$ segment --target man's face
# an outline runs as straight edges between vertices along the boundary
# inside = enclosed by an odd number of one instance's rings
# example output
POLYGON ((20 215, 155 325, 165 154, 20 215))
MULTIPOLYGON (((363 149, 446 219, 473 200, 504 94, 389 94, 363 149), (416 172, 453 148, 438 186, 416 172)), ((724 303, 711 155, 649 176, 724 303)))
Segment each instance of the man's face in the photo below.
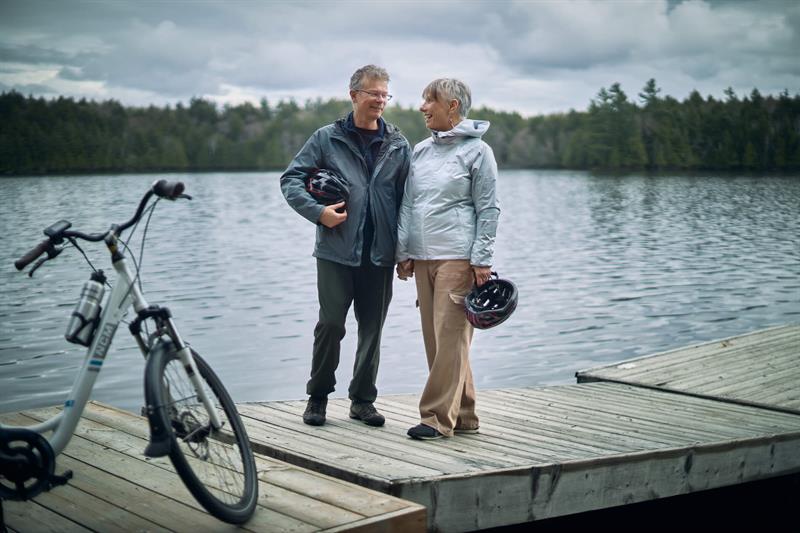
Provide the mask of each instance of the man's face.
POLYGON ((368 122, 377 121, 381 116, 387 103, 388 87, 388 83, 384 81, 368 78, 362 81, 360 90, 350 90, 350 96, 353 103, 354 113, 358 119, 368 122))

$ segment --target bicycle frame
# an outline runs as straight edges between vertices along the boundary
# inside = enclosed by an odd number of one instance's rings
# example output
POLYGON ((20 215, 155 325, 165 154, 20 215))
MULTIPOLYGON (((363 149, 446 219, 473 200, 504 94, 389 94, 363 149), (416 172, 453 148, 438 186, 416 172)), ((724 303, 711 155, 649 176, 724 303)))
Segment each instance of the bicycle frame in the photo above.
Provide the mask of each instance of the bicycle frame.
MULTIPOLYGON (((117 280, 103 307, 94 337, 88 349, 82 366, 68 395, 62 412, 46 421, 32 426, 12 426, 0 425, 4 429, 26 429, 41 433, 53 431, 52 435, 47 438, 56 456, 64 450, 76 428, 120 323, 132 304, 136 313, 140 315, 150 308, 136 281, 136 277, 132 274, 125 257, 118 249, 118 239, 112 230, 105 238, 105 242, 111 254, 112 264, 117 274, 117 280)), ((182 340, 169 316, 163 318, 168 334, 176 347, 178 355, 185 368, 191 369, 190 376, 199 398, 207 410, 211 424, 216 429, 220 429, 222 425, 219 416, 204 389, 190 349, 182 340)), ((140 337, 136 337, 137 343, 146 358, 148 347, 140 337)))

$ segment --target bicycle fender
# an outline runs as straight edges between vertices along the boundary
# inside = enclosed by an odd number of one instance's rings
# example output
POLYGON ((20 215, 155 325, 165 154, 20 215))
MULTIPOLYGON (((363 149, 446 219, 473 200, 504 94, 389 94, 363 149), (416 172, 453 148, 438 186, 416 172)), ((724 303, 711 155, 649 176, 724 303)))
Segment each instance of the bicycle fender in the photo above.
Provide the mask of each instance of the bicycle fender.
POLYGON ((144 451, 145 457, 154 458, 167 456, 171 452, 172 442, 169 436, 168 429, 161 424, 162 417, 156 416, 157 410, 166 408, 157 404, 152 392, 160 381, 159 371, 162 359, 168 356, 174 348, 172 342, 159 339, 147 358, 144 380, 145 386, 145 410, 150 428, 150 441, 144 451))

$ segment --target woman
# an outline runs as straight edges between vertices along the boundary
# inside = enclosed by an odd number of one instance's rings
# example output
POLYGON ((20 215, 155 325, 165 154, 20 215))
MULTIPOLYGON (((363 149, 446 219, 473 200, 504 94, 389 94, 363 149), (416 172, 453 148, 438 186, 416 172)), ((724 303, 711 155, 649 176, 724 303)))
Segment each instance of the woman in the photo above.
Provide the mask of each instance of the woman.
POLYGON ((489 122, 466 119, 471 105, 470 89, 460 80, 446 78, 434 80, 423 91, 424 102, 420 108, 432 136, 415 146, 399 218, 398 229, 397 273, 401 280, 415 275, 425 349, 430 373, 420 400, 420 424, 408 430, 409 437, 426 440, 451 436, 455 433, 476 433, 480 424, 475 411, 475 391, 468 357, 473 330, 465 316, 463 300, 474 284, 481 285, 489 279, 499 212, 495 189, 497 168, 492 149, 480 138, 488 130, 489 122))

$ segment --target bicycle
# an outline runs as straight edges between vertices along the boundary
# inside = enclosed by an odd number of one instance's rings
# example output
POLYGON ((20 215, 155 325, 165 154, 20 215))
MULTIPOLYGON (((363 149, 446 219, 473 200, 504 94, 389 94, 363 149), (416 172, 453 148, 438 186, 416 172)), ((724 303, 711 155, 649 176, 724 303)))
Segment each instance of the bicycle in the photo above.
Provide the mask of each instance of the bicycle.
POLYGON ((191 493, 210 514, 226 522, 237 524, 245 523, 254 513, 258 497, 258 481, 254 458, 244 425, 233 401, 220 380, 208 364, 180 335, 173 322, 168 308, 147 304, 141 287, 140 266, 148 225, 156 204, 161 200, 192 199, 184 191, 183 183, 158 180, 143 196, 133 217, 121 225, 114 224, 104 233, 88 234, 72 230, 70 221, 61 220, 45 229, 46 238, 16 262, 15 266, 19 271, 38 259, 29 272, 30 277, 45 262, 54 259, 69 245, 79 250, 94 271, 84 286, 79 301, 69 321, 66 340, 87 347, 85 359, 61 412, 45 422, 25 427, 0 425, 0 500, 27 500, 68 482, 73 472, 55 473, 55 459, 66 447, 75 430, 118 327, 132 305, 136 316, 127 326, 146 360, 144 376, 145 412, 150 429, 150 440, 144 452, 147 457, 169 457, 175 469, 191 493), (89 242, 105 242, 117 279, 112 287, 102 270, 97 270, 78 244, 77 239, 89 242), (129 242, 146 210, 150 212, 143 233, 139 263, 130 253, 136 272, 132 272, 123 250, 128 249, 127 242, 121 240, 122 233, 133 225, 129 242), (106 285, 112 288, 110 293, 102 304, 106 285), (147 207, 153 195, 156 200, 147 207))

